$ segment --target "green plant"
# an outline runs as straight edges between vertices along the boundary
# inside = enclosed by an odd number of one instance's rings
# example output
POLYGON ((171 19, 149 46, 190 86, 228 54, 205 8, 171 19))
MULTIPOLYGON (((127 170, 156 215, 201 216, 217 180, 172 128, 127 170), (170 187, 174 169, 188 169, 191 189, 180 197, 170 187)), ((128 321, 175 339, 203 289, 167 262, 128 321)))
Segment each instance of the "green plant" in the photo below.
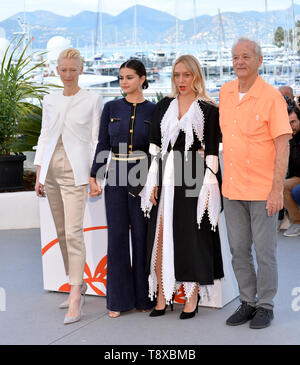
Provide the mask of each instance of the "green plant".
POLYGON ((153 98, 152 101, 153 103, 157 103, 158 102, 164 98, 164 96, 162 92, 156 92, 156 98, 153 98))
POLYGON ((32 151, 32 148, 37 145, 40 133, 42 120, 42 108, 39 106, 31 104, 32 105, 28 105, 29 110, 28 114, 20 118, 19 123, 20 131, 21 135, 17 137, 17 138, 13 144, 12 148, 14 152, 32 151))
POLYGON ((121 98, 122 95, 122 98, 124 98, 128 95, 125 93, 120 89, 120 91, 121 96, 116 96, 114 99, 115 100, 117 100, 121 98))
MULTIPOLYGON (((30 66, 34 53, 27 56, 25 55, 31 41, 30 40, 22 51, 21 48, 23 37, 17 39, 16 46, 9 45, 5 52, 1 67, 0 76, 0 155, 8 155, 17 150, 21 150, 16 146, 20 145, 20 136, 25 125, 32 117, 32 122, 36 121, 36 126, 38 126, 37 119, 41 120, 40 109, 27 100, 32 100, 41 105, 41 100, 44 94, 47 93, 47 85, 41 86, 33 84, 30 73, 44 63, 42 62, 33 66, 30 66), (13 47, 10 56, 9 55, 10 47, 13 47)), ((42 56, 44 53, 38 54, 42 56)))

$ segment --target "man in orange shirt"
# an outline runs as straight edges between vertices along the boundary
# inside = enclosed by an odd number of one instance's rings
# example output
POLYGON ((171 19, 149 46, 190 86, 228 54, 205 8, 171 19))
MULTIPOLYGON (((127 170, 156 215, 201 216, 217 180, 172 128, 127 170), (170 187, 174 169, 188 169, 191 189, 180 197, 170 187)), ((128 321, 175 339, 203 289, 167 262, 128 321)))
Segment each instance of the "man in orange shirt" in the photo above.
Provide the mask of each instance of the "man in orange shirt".
POLYGON ((277 238, 277 226, 278 212, 283 208, 283 184, 287 169, 291 131, 287 112, 286 103, 279 91, 268 84, 258 75, 258 70, 262 63, 263 59, 260 46, 255 42, 245 38, 240 38, 232 49, 233 65, 237 79, 224 85, 220 91, 220 122, 223 138, 223 160, 224 164, 223 181, 224 210, 232 258, 232 264, 239 286, 241 305, 232 316, 227 319, 226 323, 233 326, 242 324, 251 319, 250 328, 263 328, 269 326, 273 317, 273 299, 277 291, 278 279, 276 254, 277 238), (258 270, 256 275, 253 257, 251 252, 252 242, 255 247, 258 270))

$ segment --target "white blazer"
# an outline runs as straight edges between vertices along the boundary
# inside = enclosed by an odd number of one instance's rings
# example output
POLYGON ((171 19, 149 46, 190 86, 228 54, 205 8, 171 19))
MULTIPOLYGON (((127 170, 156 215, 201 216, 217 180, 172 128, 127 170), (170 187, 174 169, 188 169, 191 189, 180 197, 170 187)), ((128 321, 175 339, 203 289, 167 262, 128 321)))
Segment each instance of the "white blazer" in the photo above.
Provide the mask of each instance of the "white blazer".
POLYGON ((41 166, 39 182, 44 184, 51 159, 59 137, 61 134, 64 147, 68 158, 72 167, 76 186, 87 184, 89 183, 90 171, 97 145, 101 114, 103 107, 102 97, 98 94, 81 89, 73 96, 67 97, 62 94, 62 91, 58 93, 49 94, 44 97, 43 104, 42 126, 35 157, 34 164, 41 166))

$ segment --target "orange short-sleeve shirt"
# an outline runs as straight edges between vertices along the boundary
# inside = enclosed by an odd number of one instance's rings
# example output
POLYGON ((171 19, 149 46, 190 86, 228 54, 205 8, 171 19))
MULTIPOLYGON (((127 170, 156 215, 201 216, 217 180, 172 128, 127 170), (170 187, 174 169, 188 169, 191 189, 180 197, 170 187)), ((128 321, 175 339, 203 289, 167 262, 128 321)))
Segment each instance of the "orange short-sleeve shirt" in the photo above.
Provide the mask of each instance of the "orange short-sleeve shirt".
POLYGON ((220 91, 220 124, 223 137, 223 182, 222 191, 224 196, 230 199, 235 200, 261 201, 267 199, 272 187, 276 153, 274 139, 282 135, 292 133, 287 112, 287 105, 280 92, 266 82, 259 76, 248 92, 240 100, 237 80, 225 84, 220 91))

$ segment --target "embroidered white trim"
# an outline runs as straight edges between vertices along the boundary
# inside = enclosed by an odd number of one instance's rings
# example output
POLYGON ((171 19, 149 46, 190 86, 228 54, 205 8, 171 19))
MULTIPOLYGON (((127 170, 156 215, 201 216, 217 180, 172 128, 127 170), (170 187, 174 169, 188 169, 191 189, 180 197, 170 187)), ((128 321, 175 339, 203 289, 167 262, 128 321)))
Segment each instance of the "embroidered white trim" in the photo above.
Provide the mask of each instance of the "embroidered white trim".
POLYGON ((150 273, 148 278, 149 290, 149 298, 150 298, 152 302, 156 296, 158 289, 158 282, 156 273, 155 269, 157 260, 158 240, 158 236, 159 228, 156 232, 153 248, 151 260, 150 269, 150 273))
POLYGON ((151 269, 149 281, 149 295, 151 299, 154 295, 154 290, 157 289, 157 280, 155 272, 155 265, 157 257, 157 250, 158 236, 160 225, 160 216, 163 220, 163 227, 162 232, 163 236, 162 255, 162 290, 167 303, 171 303, 173 294, 175 291, 176 280, 175 279, 174 256, 173 224, 173 213, 174 191, 174 154, 172 150, 168 155, 163 178, 163 183, 160 200, 158 216, 156 224, 155 241, 155 246, 152 252, 151 263, 151 269))
MULTIPOLYGON (((184 282, 183 285, 184 292, 188 302, 189 302, 190 299, 196 287, 197 283, 195 282, 184 282)), ((200 289, 196 290, 199 291, 199 290, 200 289)))
MULTIPOLYGON (((151 164, 148 172, 146 184, 142 190, 139 194, 141 197, 141 208, 144 213, 144 215, 150 218, 150 212, 152 208, 153 205, 150 200, 151 195, 154 189, 154 187, 158 185, 158 161, 154 157, 151 164)), ((157 156, 160 151, 159 147, 153 144, 150 144, 149 149, 149 153, 153 156, 157 156)))
POLYGON ((213 184, 204 184, 201 189, 198 199, 197 208, 197 222, 200 230, 201 223, 206 210, 207 208, 209 218, 213 231, 216 231, 216 227, 218 223, 218 220, 221 209, 221 201, 219 187, 218 183, 213 184))
POLYGON ((156 156, 158 155, 160 151, 160 147, 159 147, 156 145, 152 143, 150 143, 149 148, 149 152, 152 156, 156 156))
POLYGON ((187 160, 187 154, 194 141, 194 137, 193 132, 194 130, 199 141, 203 142, 204 136, 204 115, 202 110, 198 102, 201 99, 196 99, 191 105, 189 109, 183 116, 179 122, 178 117, 178 101, 177 96, 170 104, 162 120, 161 125, 162 147, 162 159, 167 152, 168 148, 170 142, 174 141, 174 134, 172 130, 174 128, 175 122, 177 122, 179 129, 185 133, 185 156, 187 160))
MULTIPOLYGON (((168 185, 170 186, 164 186, 165 191, 164 191, 163 220, 164 223, 163 226, 162 265, 162 279, 164 296, 167 302, 170 303, 172 299, 173 294, 175 290, 176 281, 175 277, 174 256, 174 250, 173 227, 173 214, 174 192, 174 186, 168 185)), ((169 161, 173 167, 173 155, 171 152, 168 156, 167 165, 169 161)))
POLYGON ((206 297, 209 302, 211 299, 211 291, 214 284, 212 285, 200 285, 199 283, 195 282, 178 282, 177 280, 176 285, 176 291, 178 291, 182 285, 185 297, 188 303, 197 285, 197 290, 200 295, 200 303, 202 303, 204 298, 206 297))
POLYGON ((162 219, 162 225, 163 223, 162 211, 163 203, 163 194, 159 204, 156 224, 157 230, 156 228, 154 243, 152 252, 150 270, 150 274, 148 279, 149 287, 149 296, 153 302, 153 298, 156 297, 156 294, 158 290, 158 282, 156 272, 157 254, 158 250, 158 246, 159 232, 161 228, 160 225, 162 219))
POLYGON ((197 221, 199 228, 200 228, 203 217, 207 208, 210 222, 212 226, 212 230, 216 231, 216 227, 218 222, 219 215, 221 210, 221 200, 218 182, 216 176, 212 173, 216 173, 218 170, 218 160, 217 156, 210 155, 206 157, 206 165, 212 169, 212 171, 207 168, 205 174, 203 184, 199 194, 197 206, 197 221))

